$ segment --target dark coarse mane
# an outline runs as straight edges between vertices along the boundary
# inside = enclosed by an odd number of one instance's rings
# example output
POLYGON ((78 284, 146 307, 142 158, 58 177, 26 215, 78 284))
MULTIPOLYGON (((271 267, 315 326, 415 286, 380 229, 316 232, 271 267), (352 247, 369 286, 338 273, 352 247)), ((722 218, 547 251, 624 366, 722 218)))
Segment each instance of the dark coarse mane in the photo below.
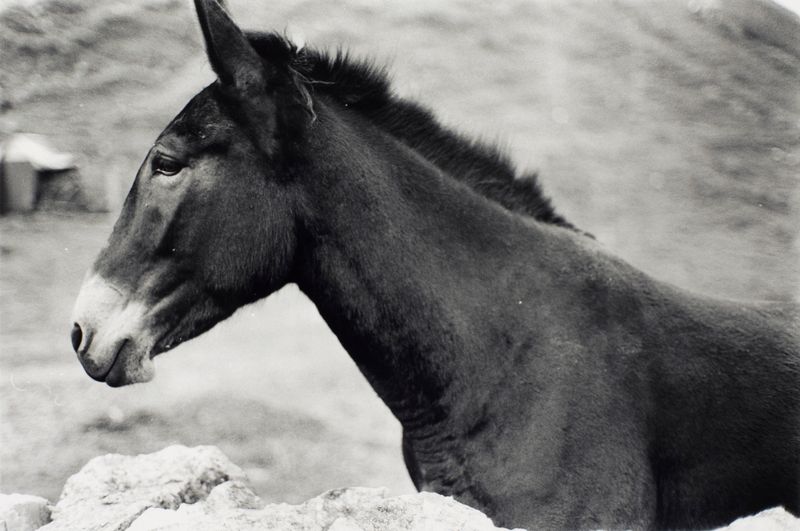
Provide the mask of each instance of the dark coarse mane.
POLYGON ((308 90, 328 95, 367 118, 449 175, 467 184, 475 191, 512 211, 529 216, 543 222, 574 229, 572 225, 555 211, 549 199, 544 195, 535 173, 527 173, 518 176, 509 158, 497 148, 468 138, 442 126, 430 111, 415 103, 396 96, 393 92, 385 69, 370 62, 354 60, 341 50, 332 55, 312 49, 298 49, 284 37, 274 33, 251 33, 247 34, 250 43, 266 61, 273 65, 285 65, 308 90))

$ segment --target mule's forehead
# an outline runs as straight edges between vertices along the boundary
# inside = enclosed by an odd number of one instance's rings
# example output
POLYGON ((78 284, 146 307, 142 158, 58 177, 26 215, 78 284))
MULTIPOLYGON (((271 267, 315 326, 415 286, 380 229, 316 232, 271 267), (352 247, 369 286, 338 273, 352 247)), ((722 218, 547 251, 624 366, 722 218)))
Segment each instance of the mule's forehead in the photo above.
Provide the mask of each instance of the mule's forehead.
POLYGON ((211 145, 219 143, 225 140, 234 124, 224 111, 224 106, 221 101, 216 84, 212 84, 193 97, 189 102, 165 129, 156 142, 169 148, 182 149, 201 150, 211 145))

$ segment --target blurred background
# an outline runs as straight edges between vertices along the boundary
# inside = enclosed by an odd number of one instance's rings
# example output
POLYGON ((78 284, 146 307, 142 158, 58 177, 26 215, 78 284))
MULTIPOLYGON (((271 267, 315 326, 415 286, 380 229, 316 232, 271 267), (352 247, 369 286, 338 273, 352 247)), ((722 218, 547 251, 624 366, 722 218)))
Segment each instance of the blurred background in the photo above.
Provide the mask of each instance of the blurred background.
MULTIPOLYGON (((268 501, 298 502, 329 488, 351 485, 388 486, 394 494, 413 491, 401 458, 399 425, 372 391, 307 299, 293 285, 241 311, 203 336, 157 359, 154 382, 113 390, 86 377, 69 345, 70 311, 83 274, 103 244, 142 158, 160 131, 191 97, 214 78, 208 69, 190 0, 0 0, 0 140, 4 146, 4 175, 34 175, 35 188, 4 190, 0 239, 0 492, 26 492, 56 499, 66 478, 93 456, 111 452, 132 454, 154 451, 172 443, 216 445, 245 470, 257 492, 268 501)), ((506 0, 494 2, 427 0, 384 1, 374 0, 228 0, 232 13, 244 28, 283 31, 310 46, 331 49, 341 46, 390 66, 397 92, 425 103, 453 128, 502 145, 522 169, 536 169, 559 211, 575 225, 594 234, 606 248, 653 275, 695 291, 726 298, 800 300, 800 19, 790 10, 766 0, 506 0)))

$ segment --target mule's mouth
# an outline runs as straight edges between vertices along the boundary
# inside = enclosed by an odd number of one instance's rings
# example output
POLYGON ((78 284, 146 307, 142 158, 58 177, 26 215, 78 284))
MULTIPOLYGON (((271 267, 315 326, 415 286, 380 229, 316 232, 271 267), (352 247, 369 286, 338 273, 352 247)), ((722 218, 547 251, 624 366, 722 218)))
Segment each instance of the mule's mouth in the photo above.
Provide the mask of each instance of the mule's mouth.
POLYGON ((86 373, 95 380, 115 387, 152 380, 154 369, 150 353, 153 344, 152 331, 148 325, 148 306, 134 300, 100 276, 90 273, 82 286, 73 314, 72 345, 86 373))
POLYGON ((95 376, 87 372, 94 380, 101 382, 105 382, 112 387, 118 387, 125 384, 125 378, 124 369, 119 369, 124 366, 124 363, 119 363, 126 346, 130 343, 129 338, 124 338, 121 342, 114 355, 111 364, 105 374, 99 376, 95 376))
POLYGON ((138 351, 137 344, 133 339, 126 337, 119 341, 113 348, 113 354, 107 367, 102 370, 98 370, 91 360, 85 357, 81 359, 84 370, 93 380, 104 383, 111 387, 118 387, 148 381, 153 377, 153 367, 150 354, 138 351))

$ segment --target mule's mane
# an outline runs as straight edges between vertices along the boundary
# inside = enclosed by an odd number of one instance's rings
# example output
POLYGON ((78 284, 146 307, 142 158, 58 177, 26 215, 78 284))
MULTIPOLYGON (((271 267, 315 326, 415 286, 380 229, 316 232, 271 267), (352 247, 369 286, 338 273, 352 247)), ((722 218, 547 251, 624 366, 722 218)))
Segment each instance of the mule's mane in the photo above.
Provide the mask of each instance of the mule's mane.
POLYGON ((575 228, 555 211, 549 199, 543 193, 535 173, 518 175, 509 158, 497 148, 468 138, 442 126, 430 111, 415 103, 396 96, 393 92, 385 69, 370 62, 353 60, 341 50, 332 55, 312 49, 299 50, 285 38, 275 33, 248 33, 248 39, 259 54, 273 65, 286 66, 309 91, 326 94, 361 114, 421 155, 450 176, 464 182, 477 192, 512 211, 530 216, 540 221, 573 229, 575 228))

